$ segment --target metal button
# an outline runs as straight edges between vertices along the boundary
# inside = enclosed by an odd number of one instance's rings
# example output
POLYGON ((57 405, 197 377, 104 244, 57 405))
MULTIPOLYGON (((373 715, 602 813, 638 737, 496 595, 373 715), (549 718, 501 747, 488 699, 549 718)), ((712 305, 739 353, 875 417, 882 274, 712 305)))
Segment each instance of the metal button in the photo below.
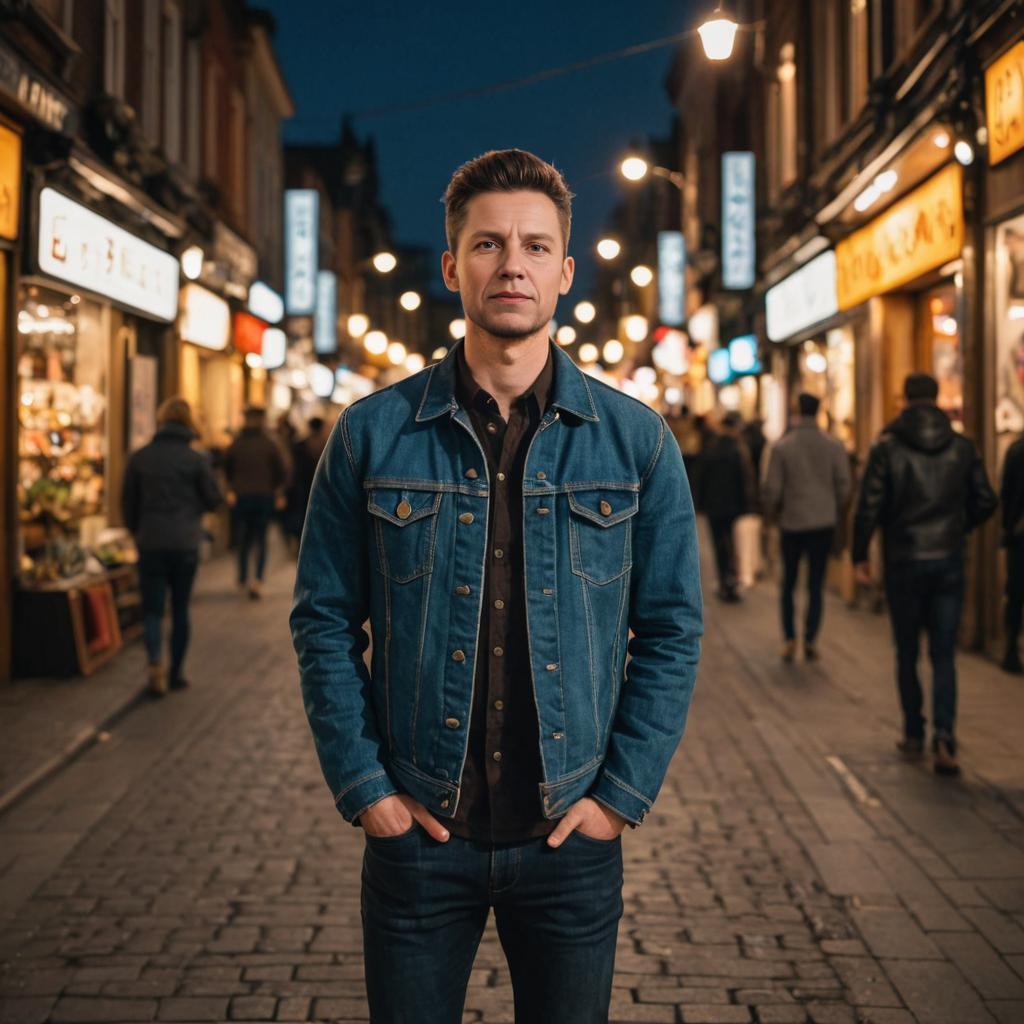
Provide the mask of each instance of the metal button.
POLYGON ((452 717, 450 717, 445 720, 446 727, 453 729, 457 729, 460 725, 459 719, 452 717))
POLYGON ((471 479, 477 479, 478 473, 476 469, 470 468, 464 474, 466 478, 471 479))
POLYGON ((559 667, 559 663, 550 663, 545 666, 547 671, 556 671, 559 667))
POLYGON ((412 514, 412 508, 409 502, 405 500, 401 500, 396 509, 396 514, 399 519, 405 520, 412 514))
POLYGON ((488 423, 486 426, 487 431, 491 433, 496 433, 498 429, 496 424, 492 423, 488 423))
POLYGON ((507 478, 506 477, 505 473, 501 472, 498 472, 496 476, 497 480, 499 481, 503 481, 507 478))
POLYGON ((493 654, 497 657, 502 657, 504 653, 503 647, 497 646, 493 650, 493 654))
POLYGON ((546 479, 546 475, 544 471, 539 471, 536 475, 536 479, 542 480, 546 479))
POLYGON ((500 559, 504 557, 504 551, 501 549, 494 549, 494 558, 500 559))
POLYGON ((492 755, 492 759, 497 762, 500 762, 502 758, 502 755, 500 751, 495 751, 492 755))
POLYGON ((499 610, 504 609, 505 605, 503 600, 497 599, 494 603, 494 607, 499 610))
POLYGON ((503 710, 504 706, 504 702, 499 699, 494 702, 494 708, 499 711, 503 710))
POLYGON ((472 513, 466 512, 468 513, 461 513, 458 517, 460 523, 468 525, 473 523, 475 518, 472 513))
POLYGON ((561 732, 556 732, 552 734, 552 739, 557 740, 561 740, 564 734, 561 732))
POLYGON ((550 596, 554 594, 553 588, 543 588, 542 593, 546 596, 550 596))
POLYGON ((602 500, 599 506, 601 514, 605 516, 609 516, 612 512, 612 508, 609 502, 602 500))
POLYGON ((538 515, 546 515, 550 513, 550 508, 546 507, 541 507, 536 510, 538 515))
POLYGON ((459 595, 464 596, 469 595, 472 589, 467 585, 460 585, 455 587, 455 593, 459 595))
POLYGON ((466 654, 460 649, 456 649, 452 654, 452 659, 457 662, 464 662, 466 659, 466 654))
POLYGON ((449 804, 449 799, 445 799, 441 801, 439 806, 444 809, 448 808, 449 804))

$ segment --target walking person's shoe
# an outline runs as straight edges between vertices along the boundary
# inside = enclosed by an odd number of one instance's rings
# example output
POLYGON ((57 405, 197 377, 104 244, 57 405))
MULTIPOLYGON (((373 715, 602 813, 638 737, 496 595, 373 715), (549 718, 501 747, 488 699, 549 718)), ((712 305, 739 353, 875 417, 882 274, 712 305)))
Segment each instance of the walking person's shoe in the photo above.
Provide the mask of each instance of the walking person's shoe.
POLYGON ((933 739, 933 769, 936 774, 947 776, 959 776, 961 769, 957 760, 955 742, 951 737, 940 736, 933 739))
POLYGON ((810 662, 816 662, 819 658, 818 650, 815 643, 805 641, 804 648, 804 653, 805 661, 810 662))
POLYGON ((162 697, 166 695, 168 688, 163 665, 159 663, 153 663, 148 666, 147 675, 149 693, 156 697, 162 697))
POLYGON ((788 639, 784 642, 780 655, 783 662, 790 664, 794 661, 796 653, 796 641, 792 639, 788 639))
POLYGON ((1008 648, 1000 664, 1003 671, 1014 675, 1024 675, 1024 667, 1016 647, 1008 648))
POLYGON ((173 691, 177 690, 181 690, 189 688, 191 684, 189 680, 180 673, 172 668, 170 676, 169 688, 173 691))
POLYGON ((252 581, 248 587, 248 595, 250 600, 259 600, 262 596, 261 589, 262 585, 261 581, 252 581))
POLYGON ((906 735, 897 744, 897 748, 904 757, 909 760, 916 760, 921 758, 924 753, 924 737, 906 735))

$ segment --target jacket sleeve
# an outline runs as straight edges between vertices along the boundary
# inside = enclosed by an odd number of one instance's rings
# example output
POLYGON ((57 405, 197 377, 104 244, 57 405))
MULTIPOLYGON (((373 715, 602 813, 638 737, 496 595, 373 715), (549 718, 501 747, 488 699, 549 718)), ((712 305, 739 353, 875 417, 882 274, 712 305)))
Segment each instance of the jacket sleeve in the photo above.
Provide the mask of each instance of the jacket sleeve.
POLYGON ((887 449, 885 441, 878 441, 871 449, 866 467, 861 481, 856 512, 854 519, 852 559, 855 564, 867 561, 869 544, 872 535, 881 522, 887 489, 888 463, 887 449))
POLYGON ((773 520, 777 517, 781 509, 783 474, 782 456, 777 445, 771 450, 761 492, 762 498, 763 513, 768 519, 773 520))
POLYGON ((627 666, 604 761, 589 795, 635 825, 641 823, 655 800, 672 757, 683 735, 700 657, 703 616, 696 529, 692 502, 678 445, 664 442, 669 433, 663 423, 657 450, 641 484, 638 511, 632 521, 633 566, 629 599, 629 625, 633 633, 628 649, 631 659, 627 666))
POLYGON ((214 476, 210 460, 207 455, 202 454, 199 460, 198 467, 197 488, 202 506, 207 511, 212 511, 221 505, 224 499, 219 486, 214 476))
POLYGON ((998 498, 991 486, 983 463, 977 449, 974 448, 967 498, 967 515, 968 529, 973 529, 988 520, 994 513, 998 504, 998 498))
POLYGON ((137 533, 141 508, 140 493, 140 480, 134 457, 129 459, 125 471, 121 492, 121 510, 124 523, 128 530, 133 534, 137 533))
POLYGON ((352 823, 372 804, 399 791, 386 772, 385 748, 374 711, 371 680, 363 657, 370 641, 364 627, 369 611, 369 573, 365 501, 350 443, 347 410, 336 424, 314 478, 299 555, 290 624, 299 666, 301 693, 324 777, 342 816, 352 823))

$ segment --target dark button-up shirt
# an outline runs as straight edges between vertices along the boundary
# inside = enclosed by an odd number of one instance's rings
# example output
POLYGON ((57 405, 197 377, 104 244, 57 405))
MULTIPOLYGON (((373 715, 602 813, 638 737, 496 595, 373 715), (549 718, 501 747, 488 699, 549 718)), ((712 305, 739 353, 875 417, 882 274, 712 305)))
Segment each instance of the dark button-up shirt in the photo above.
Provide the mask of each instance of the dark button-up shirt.
POLYGON ((447 825, 453 834, 484 842, 509 842, 548 835, 557 823, 543 818, 539 790, 542 774, 539 750, 539 729, 528 653, 523 548, 523 477, 528 448, 549 402, 554 369, 551 354, 533 385, 512 404, 507 422, 502 418, 496 400, 476 383, 459 347, 456 398, 467 411, 486 457, 490 482, 486 568, 467 755, 456 816, 447 825))

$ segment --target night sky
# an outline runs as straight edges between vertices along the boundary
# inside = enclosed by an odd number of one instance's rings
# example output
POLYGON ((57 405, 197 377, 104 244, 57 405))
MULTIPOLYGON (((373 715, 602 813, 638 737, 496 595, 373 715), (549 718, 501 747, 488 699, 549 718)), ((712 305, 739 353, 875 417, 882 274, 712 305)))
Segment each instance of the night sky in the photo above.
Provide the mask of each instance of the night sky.
POLYGON ((285 124, 285 142, 327 142, 336 139, 342 114, 353 113, 360 138, 368 133, 376 140, 383 201, 391 213, 397 242, 444 248, 442 194, 455 167, 490 148, 520 147, 533 151, 561 168, 576 196, 570 253, 577 259, 577 277, 568 305, 583 298, 592 276, 593 245, 620 191, 616 165, 631 140, 669 133, 672 111, 663 84, 675 48, 668 46, 497 95, 461 99, 410 112, 365 114, 368 109, 399 105, 530 75, 688 30, 708 5, 697 0, 640 0, 632 3, 607 0, 524 0, 511 4, 443 4, 406 0, 375 4, 312 0, 258 0, 277 20, 276 49, 296 105, 296 117, 285 124))

